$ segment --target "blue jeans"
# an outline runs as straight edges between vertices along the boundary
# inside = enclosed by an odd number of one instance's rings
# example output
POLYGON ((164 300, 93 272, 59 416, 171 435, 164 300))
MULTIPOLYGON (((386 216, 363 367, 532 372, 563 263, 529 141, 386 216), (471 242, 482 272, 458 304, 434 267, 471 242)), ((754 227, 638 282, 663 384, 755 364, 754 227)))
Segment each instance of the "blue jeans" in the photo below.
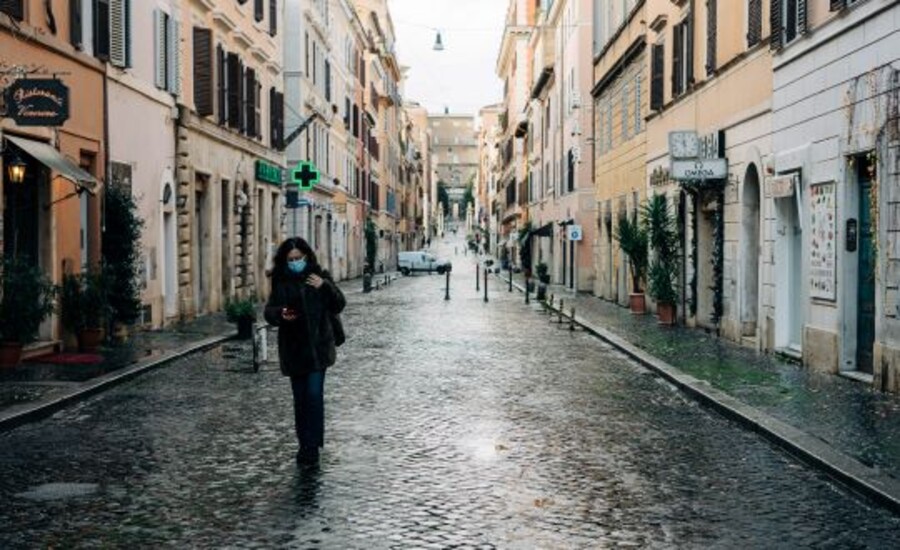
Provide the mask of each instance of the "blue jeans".
POLYGON ((294 404, 296 433, 301 449, 312 450, 323 446, 324 430, 324 382, 325 372, 313 372, 308 374, 291 377, 291 382, 294 404))

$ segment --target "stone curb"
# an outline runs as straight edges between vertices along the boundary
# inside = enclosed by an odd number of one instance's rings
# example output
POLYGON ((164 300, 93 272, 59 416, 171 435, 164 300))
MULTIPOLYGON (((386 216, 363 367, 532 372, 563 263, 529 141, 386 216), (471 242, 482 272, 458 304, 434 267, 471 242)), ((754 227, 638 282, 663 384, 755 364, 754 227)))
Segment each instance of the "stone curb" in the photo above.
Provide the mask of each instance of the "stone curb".
POLYGON ((193 353, 204 351, 232 339, 233 335, 208 337, 157 358, 137 363, 129 367, 95 378, 60 396, 45 400, 14 407, 9 411, 0 412, 0 433, 6 432, 22 425, 40 420, 87 398, 193 353))
MULTIPOLYGON (((736 399, 703 381, 685 373, 605 329, 590 322, 576 312, 575 323, 657 374, 700 403, 762 435, 802 461, 823 471, 841 484, 900 515, 900 482, 865 465, 818 438, 804 432, 736 399)), ((514 280, 513 287, 524 294, 524 287, 514 280)), ((543 307, 559 313, 558 308, 543 303, 543 307)), ((506 286, 509 279, 499 277, 506 286)), ((564 311, 563 317, 571 318, 564 311)))

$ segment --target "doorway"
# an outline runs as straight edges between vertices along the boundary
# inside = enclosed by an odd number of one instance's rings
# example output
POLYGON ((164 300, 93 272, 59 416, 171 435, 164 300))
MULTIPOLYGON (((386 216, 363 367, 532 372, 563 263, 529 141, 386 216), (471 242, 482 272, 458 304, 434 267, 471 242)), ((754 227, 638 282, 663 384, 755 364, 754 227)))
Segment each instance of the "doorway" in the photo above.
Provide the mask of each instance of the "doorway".
POLYGON ((198 174, 195 181, 194 219, 192 235, 193 249, 193 263, 192 267, 194 299, 194 309, 196 314, 202 314, 207 312, 209 290, 208 285, 208 251, 210 240, 207 208, 208 188, 208 176, 198 174))
POLYGON ((233 195, 230 181, 226 179, 222 179, 219 191, 221 196, 220 205, 220 256, 221 278, 221 294, 224 300, 232 296, 232 286, 233 278, 231 257, 232 259, 232 248, 231 227, 232 221, 231 217, 233 205, 232 199, 233 195))
POLYGON ((794 184, 794 193, 788 197, 776 199, 776 249, 774 271, 779 274, 776 278, 775 347, 799 358, 802 352, 803 304, 802 277, 802 229, 799 213, 799 181, 794 184))
POLYGON ((873 244, 874 240, 873 222, 871 214, 872 196, 871 198, 872 182, 875 176, 875 164, 870 161, 867 156, 857 157, 857 176, 859 184, 858 260, 857 267, 858 271, 857 284, 857 311, 856 366, 858 371, 873 374, 873 349, 875 338, 875 272, 877 259, 873 244))
POLYGON ((743 233, 741 258, 743 263, 742 271, 744 276, 741 313, 741 336, 753 339, 757 336, 759 292, 760 238, 760 197, 759 176, 755 165, 751 164, 748 168, 745 177, 742 200, 742 225, 743 233))

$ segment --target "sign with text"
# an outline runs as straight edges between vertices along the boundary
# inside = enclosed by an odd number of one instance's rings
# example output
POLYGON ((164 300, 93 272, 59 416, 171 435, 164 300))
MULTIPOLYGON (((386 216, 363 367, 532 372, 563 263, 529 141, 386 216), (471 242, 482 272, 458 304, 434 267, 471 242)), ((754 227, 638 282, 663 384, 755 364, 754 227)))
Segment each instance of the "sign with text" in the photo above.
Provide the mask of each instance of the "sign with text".
POLYGON ((255 176, 258 181, 260 181, 276 185, 281 185, 283 181, 283 172, 282 168, 262 160, 258 159, 255 162, 255 176))
POLYGON ((810 270, 810 297, 832 301, 836 300, 836 196, 834 183, 811 185, 809 194, 810 206, 810 258, 809 262, 810 270))
POLYGON ((690 181, 724 179, 727 177, 728 171, 727 159, 701 159, 681 160, 673 159, 671 163, 671 177, 676 180, 683 181, 690 181))
POLYGON ((794 196, 796 174, 791 174, 789 175, 777 176, 772 178, 770 184, 770 193, 773 198, 788 198, 794 196))
POLYGON ((69 95, 69 89, 58 79, 19 79, 12 83, 6 90, 6 104, 7 116, 11 118, 20 126, 61 126, 68 120, 70 112, 69 95))

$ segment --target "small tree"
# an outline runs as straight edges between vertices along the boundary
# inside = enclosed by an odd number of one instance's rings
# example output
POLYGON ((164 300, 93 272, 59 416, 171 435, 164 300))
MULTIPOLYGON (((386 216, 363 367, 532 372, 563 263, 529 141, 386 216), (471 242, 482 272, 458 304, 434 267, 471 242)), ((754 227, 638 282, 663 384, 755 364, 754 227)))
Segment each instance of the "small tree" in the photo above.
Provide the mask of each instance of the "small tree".
POLYGON ((374 272, 377 253, 377 236, 375 224, 371 219, 367 219, 365 227, 366 249, 366 262, 368 265, 370 271, 374 272))
POLYGON ((128 324, 134 322, 141 315, 140 283, 141 261, 141 235, 144 223, 139 214, 136 202, 128 189, 117 185, 109 185, 106 190, 106 215, 102 249, 109 287, 108 292, 112 321, 128 324))
POLYGON ((648 234, 649 243, 654 254, 649 271, 649 289, 651 296, 659 302, 674 304, 678 301, 677 281, 679 270, 679 246, 676 222, 672 214, 665 196, 660 194, 652 197, 645 205, 643 209, 643 222, 648 234))
POLYGON ((449 195, 447 190, 446 185, 443 181, 439 181, 437 185, 438 201, 441 205, 443 213, 445 217, 449 215, 450 208, 450 204, 449 195))
POLYGON ((641 293, 641 282, 646 274, 648 263, 648 231, 636 216, 632 220, 627 216, 623 216, 618 223, 615 234, 615 238, 624 254, 628 257, 632 279, 632 293, 641 293))

